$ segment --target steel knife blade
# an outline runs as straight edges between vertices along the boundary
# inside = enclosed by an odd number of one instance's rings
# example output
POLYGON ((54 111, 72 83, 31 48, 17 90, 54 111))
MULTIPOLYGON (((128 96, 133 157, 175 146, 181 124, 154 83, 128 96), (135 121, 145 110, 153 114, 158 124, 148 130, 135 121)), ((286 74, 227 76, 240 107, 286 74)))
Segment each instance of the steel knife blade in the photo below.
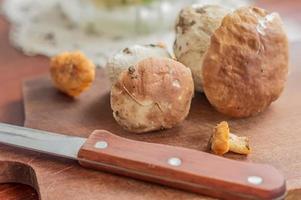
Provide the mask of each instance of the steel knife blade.
POLYGON ((85 142, 86 138, 77 137, 64 135, 62 134, 58 134, 50 132, 27 128, 23 127, 0 123, 0 142, 13 146, 20 147, 22 148, 54 155, 68 158, 73 159, 77 159, 77 154, 82 146, 85 142))

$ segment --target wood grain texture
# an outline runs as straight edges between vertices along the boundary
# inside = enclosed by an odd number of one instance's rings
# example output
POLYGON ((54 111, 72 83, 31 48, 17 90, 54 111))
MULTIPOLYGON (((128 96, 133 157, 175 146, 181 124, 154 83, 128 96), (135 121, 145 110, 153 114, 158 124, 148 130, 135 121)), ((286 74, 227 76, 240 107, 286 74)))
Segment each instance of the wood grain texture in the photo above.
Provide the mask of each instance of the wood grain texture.
POLYGON ((31 186, 23 185, 25 184, 13 183, 3 183, 1 184, 0 185, 0 199, 7 200, 36 200, 39 198, 37 193, 31 186))
MULTIPOLYGON (((29 57, 24 55, 19 51, 15 49, 9 44, 8 33, 8 24, 1 15, 0 18, 0 98, 0 121, 19 125, 23 124, 24 117, 21 87, 23 79, 48 72, 48 59, 41 56, 29 57)), ((289 183, 291 189, 287 199, 296 199, 301 198, 300 179, 296 178, 301 165, 298 159, 298 150, 294 138, 298 137, 294 133, 293 138, 287 140, 290 144, 281 141, 275 146, 285 146, 284 150, 288 158, 279 157, 276 153, 282 152, 279 149, 273 156, 277 163, 288 162, 292 163, 290 169, 293 173, 286 172, 286 174, 291 174, 289 183)), ((261 0, 256 3, 270 10, 274 10, 279 12, 284 16, 288 16, 301 21, 301 14, 300 9, 301 5, 301 1, 297 0, 284 1, 280 0, 275 0, 263 1, 261 0)), ((37 200, 37 195, 30 187, 19 184, 0 184, 0 199, 16 200, 20 199, 24 200, 37 200)), ((25 153, 21 150, 15 150, 9 147, 1 146, 1 157, 9 156, 13 159, 16 157, 24 162, 29 162, 31 160, 38 165, 35 161, 39 162, 43 158, 38 154, 25 153)), ((294 43, 291 48, 291 60, 293 68, 301 65, 299 54, 301 47, 301 43, 294 43)), ((49 174, 54 174, 60 170, 64 169, 65 166, 58 165, 62 167, 50 167, 49 174)), ((300 130, 300 126, 295 119, 289 130, 296 129, 296 132, 300 130)), ((108 187, 113 190, 120 188, 120 183, 115 187, 109 182, 108 187)), ((289 118, 299 117, 294 110, 289 118)), ((128 199, 132 197, 123 192, 123 199, 128 199)), ((114 192, 110 191, 106 199, 112 197, 114 192)), ((292 99, 295 103, 287 113, 294 109, 296 102, 293 97, 292 99)), ((176 192, 171 196, 175 199, 179 199, 176 192)), ((297 87, 292 82, 291 86, 296 87, 295 91, 298 97, 297 87)), ((49 164, 56 163, 55 161, 50 161, 49 164)), ((134 187, 128 186, 129 191, 134 187)), ((269 137, 265 136, 262 140, 265 140, 269 137)), ((270 124, 277 123, 271 120, 270 124)), ((42 165, 46 169, 48 165, 42 165)), ((166 194, 160 190, 163 196, 166 194)), ((193 199, 196 196, 189 196, 193 199)), ((270 149, 267 145, 266 149, 270 149)), ((49 185, 50 189, 53 186, 49 185)), ((117 197, 121 197, 119 194, 117 197)), ((276 164, 282 166, 284 165, 276 164)))
MULTIPOLYGON (((265 112, 255 117, 243 119, 232 119, 216 112, 209 104, 205 97, 201 94, 197 94, 193 99, 191 111, 186 121, 178 127, 164 131, 142 134, 134 134, 123 130, 113 119, 109 102, 109 83, 104 72, 100 69, 97 73, 97 77, 91 89, 76 99, 72 99, 57 91, 52 85, 48 75, 26 81, 24 87, 25 113, 26 117, 25 126, 79 136, 88 137, 93 130, 100 129, 105 129, 126 138, 142 141, 159 143, 186 147, 202 151, 206 151, 208 141, 215 124, 223 120, 228 120, 233 132, 239 135, 245 135, 249 137, 253 148, 251 155, 247 157, 227 153, 226 157, 245 161, 271 164, 281 171, 285 175, 289 191, 301 187, 301 163, 298 159, 301 155, 299 151, 301 139, 297 133, 301 131, 299 124, 300 109, 296 109, 300 105, 301 97, 298 93, 298 86, 301 80, 300 69, 293 62, 286 89, 280 99, 276 102, 265 112)), ((138 199, 143 196, 145 200, 162 198, 163 193, 165 199, 173 199, 175 195, 180 198, 204 199, 201 196, 147 183, 94 171, 84 170, 74 164, 72 171, 63 172, 59 175, 64 186, 71 185, 81 192, 80 186, 85 185, 89 187, 90 199, 106 198, 113 189, 116 193, 114 198, 127 198, 138 199), (86 178, 75 181, 72 181, 80 174, 86 178), (130 186, 135 189, 128 189, 130 186), (100 183, 105 185, 96 185, 100 183)), ((44 179, 40 179, 40 185, 41 193, 47 192, 47 199, 56 199, 58 194, 71 195, 63 188, 54 184, 52 189, 61 192, 55 193, 44 189, 44 179)), ((44 177, 43 170, 37 176, 44 177)), ((43 162, 39 162, 40 165, 46 167, 43 162)), ((75 198, 81 199, 80 195, 76 196, 75 198)), ((67 166, 62 165, 62 170, 67 166)))
POLYGON ((0 161, 0 183, 18 183, 23 184, 35 189, 34 196, 36 193, 39 197, 39 189, 37 180, 36 175, 34 169, 27 164, 19 162, 9 161, 0 161))
POLYGON ((285 196, 286 191, 284 178, 273 166, 245 162, 226 159, 220 156, 216 156, 208 153, 185 148, 144 142, 126 139, 104 130, 96 130, 90 135, 78 154, 79 161, 81 165, 93 169, 97 169, 156 183, 173 187, 205 195, 226 199, 253 199, 254 197, 258 199, 274 199, 285 196), (258 176, 263 178, 264 182, 259 185, 249 184, 246 180, 251 176, 258 176), (175 157, 181 159, 182 163, 178 166, 173 166, 168 163, 168 160, 175 157), (107 148, 96 148, 99 141, 107 142, 107 148))

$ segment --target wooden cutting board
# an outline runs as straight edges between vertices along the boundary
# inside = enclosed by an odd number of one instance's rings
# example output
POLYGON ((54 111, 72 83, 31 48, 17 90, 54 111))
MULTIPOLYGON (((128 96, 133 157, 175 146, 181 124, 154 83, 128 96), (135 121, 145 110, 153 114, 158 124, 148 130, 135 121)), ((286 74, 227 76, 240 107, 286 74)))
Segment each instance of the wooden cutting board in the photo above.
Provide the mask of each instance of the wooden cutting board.
MULTIPOLYGON (((216 112, 210 105, 203 94, 197 94, 193 99, 190 113, 186 121, 178 127, 164 131, 141 134, 130 133, 122 129, 113 119, 109 101, 109 94, 110 86, 103 70, 98 70, 96 80, 91 89, 76 99, 72 99, 54 89, 48 76, 44 76, 25 81, 23 87, 25 115, 25 126, 29 127, 72 135, 87 137, 94 129, 106 129, 120 136, 137 140, 167 144, 196 149, 202 151, 206 151, 208 140, 214 126, 222 120, 227 120, 230 124, 233 133, 249 136, 253 152, 248 157, 231 154, 225 155, 231 159, 237 159, 247 162, 255 162, 271 164, 281 171, 287 179, 287 185, 292 199, 301 198, 301 194, 294 191, 301 188, 301 125, 300 121, 301 113, 301 96, 299 90, 301 83, 300 69, 291 68, 288 84, 281 98, 276 102, 265 112, 255 117, 244 119, 232 119, 216 112)), ((12 182, 18 181, 34 186, 39 192, 42 199, 52 200, 61 199, 71 200, 98 199, 208 199, 199 195, 110 174, 81 168, 75 161, 66 160, 24 150, 16 150, 7 146, 0 146, 0 160, 15 161, 10 163, 0 162, 2 172, 0 176, 0 183, 8 179, 12 182)))

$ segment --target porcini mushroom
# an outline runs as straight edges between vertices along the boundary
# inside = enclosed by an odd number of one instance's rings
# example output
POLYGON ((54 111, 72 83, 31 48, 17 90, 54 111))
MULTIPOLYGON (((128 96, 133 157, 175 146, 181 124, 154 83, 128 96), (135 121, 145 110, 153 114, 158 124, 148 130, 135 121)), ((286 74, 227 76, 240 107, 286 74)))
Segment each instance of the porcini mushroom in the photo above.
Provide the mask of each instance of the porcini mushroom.
POLYGON ((166 58, 148 58, 139 62, 121 73, 118 79, 112 87, 111 94, 111 106, 115 120, 125 129, 129 131, 138 133, 158 130, 163 129, 171 128, 179 124, 185 119, 189 112, 191 100, 194 92, 194 89, 192 77, 190 69, 186 67, 182 64, 172 59, 166 58))
POLYGON ((185 8, 181 11, 178 17, 176 24, 176 39, 174 45, 174 52, 177 59, 180 62, 191 69, 194 81, 196 91, 203 91, 202 86, 202 69, 204 56, 210 44, 210 37, 214 32, 220 25, 224 16, 231 11, 230 10, 217 5, 197 5, 197 4, 185 8))
POLYGON ((235 153, 248 155, 251 151, 251 150, 249 146, 249 141, 247 137, 240 137, 230 132, 229 126, 227 122, 223 121, 216 126, 212 135, 209 142, 210 148, 213 153, 218 155, 222 155, 230 151, 235 153))
POLYGON ((254 7, 245 7, 237 10, 225 16, 220 27, 214 33, 211 38, 211 43, 203 62, 203 88, 207 98, 212 105, 220 112, 229 116, 236 117, 247 117, 255 115, 265 110, 273 101, 277 100, 284 88, 288 72, 288 43, 286 34, 284 30, 280 16, 276 13, 269 13, 262 9, 254 7))

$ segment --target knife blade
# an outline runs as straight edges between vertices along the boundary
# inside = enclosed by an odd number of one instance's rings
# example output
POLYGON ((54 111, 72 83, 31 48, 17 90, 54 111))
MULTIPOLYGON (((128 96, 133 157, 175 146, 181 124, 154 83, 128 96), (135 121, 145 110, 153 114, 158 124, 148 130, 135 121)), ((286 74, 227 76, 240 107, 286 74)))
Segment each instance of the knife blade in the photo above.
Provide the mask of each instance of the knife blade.
POLYGON ((50 132, 33 129, 1 123, 0 124, 0 142, 14 146, 20 147, 22 148, 54 155, 77 160, 77 154, 83 144, 86 140, 86 138, 74 137, 61 134, 52 133, 50 132))
POLYGON ((110 172, 177 188, 193 192, 223 199, 283 199, 286 193, 285 179, 275 168, 269 165, 250 163, 232 160, 195 150, 179 147, 130 140, 115 135, 105 130, 99 130, 95 131, 87 138, 76 137, 1 123, 0 124, 0 143, 61 157, 78 160, 79 164, 84 167, 110 172))

